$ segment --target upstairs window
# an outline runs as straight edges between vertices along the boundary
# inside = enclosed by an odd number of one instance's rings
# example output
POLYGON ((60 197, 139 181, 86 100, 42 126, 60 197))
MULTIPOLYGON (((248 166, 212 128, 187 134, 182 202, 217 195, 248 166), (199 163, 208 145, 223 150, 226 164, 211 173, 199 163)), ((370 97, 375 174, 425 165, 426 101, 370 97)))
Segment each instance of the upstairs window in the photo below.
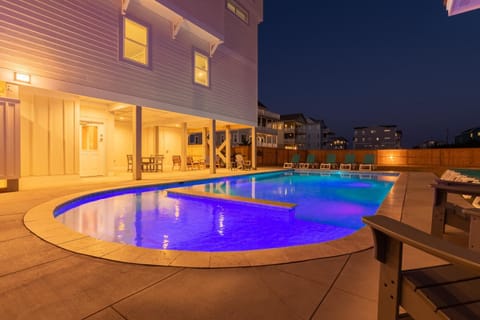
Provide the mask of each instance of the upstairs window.
POLYGON ((145 66, 149 66, 149 30, 147 26, 143 25, 132 20, 124 16, 123 21, 123 51, 122 56, 124 60, 131 61, 145 66))
POLYGON ((248 12, 235 2, 236 1, 231 0, 227 0, 227 4, 226 5, 228 10, 231 12, 244 22, 248 24, 249 16, 248 12))
POLYGON ((202 85, 208 87, 209 85, 209 58, 206 56, 196 51, 194 53, 194 83, 202 85))

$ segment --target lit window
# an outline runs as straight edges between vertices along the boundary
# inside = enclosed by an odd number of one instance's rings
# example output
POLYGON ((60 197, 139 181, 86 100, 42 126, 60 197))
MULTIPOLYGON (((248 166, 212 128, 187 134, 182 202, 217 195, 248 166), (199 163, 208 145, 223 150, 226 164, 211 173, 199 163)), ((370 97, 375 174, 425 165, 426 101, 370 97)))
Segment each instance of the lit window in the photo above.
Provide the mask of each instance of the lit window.
POLYGON ((124 16, 123 31, 123 53, 122 55, 125 60, 127 60, 144 65, 149 65, 148 48, 149 45, 148 40, 148 35, 149 31, 147 27, 136 22, 124 16))
POLYGON ((208 87, 209 85, 209 58, 206 56, 195 51, 194 56, 194 82, 208 87))
POLYGON ((248 14, 249 13, 235 2, 236 1, 231 0, 227 0, 227 9, 234 14, 239 18, 246 23, 248 23, 249 18, 248 14))
POLYGON ((82 133, 82 151, 94 151, 98 150, 98 130, 97 126, 92 126, 84 125, 81 127, 82 133))

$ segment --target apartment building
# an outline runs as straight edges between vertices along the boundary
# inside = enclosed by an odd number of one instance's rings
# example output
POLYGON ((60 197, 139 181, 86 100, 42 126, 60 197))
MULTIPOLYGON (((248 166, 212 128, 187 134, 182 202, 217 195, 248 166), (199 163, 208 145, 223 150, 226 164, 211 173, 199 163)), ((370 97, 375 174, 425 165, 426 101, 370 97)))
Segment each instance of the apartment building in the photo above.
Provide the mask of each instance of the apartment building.
POLYGON ((399 149, 401 146, 401 142, 402 132, 398 129, 396 125, 378 125, 380 126, 362 127, 354 127, 353 149, 399 149))
POLYGON ((222 151, 208 146, 215 146, 216 131, 242 127, 254 130, 257 123, 257 44, 258 25, 262 20, 263 0, 118 0, 84 1, 3 0, 0 18, 0 124, 5 130, 0 131, 0 189, 18 189, 19 180, 30 177, 49 176, 91 176, 114 175, 127 169, 127 154, 134 154, 133 179, 141 179, 140 160, 142 155, 164 154, 167 168, 172 155, 210 157, 222 151), (204 131, 210 138, 199 148, 189 149, 187 140, 189 132, 204 131))

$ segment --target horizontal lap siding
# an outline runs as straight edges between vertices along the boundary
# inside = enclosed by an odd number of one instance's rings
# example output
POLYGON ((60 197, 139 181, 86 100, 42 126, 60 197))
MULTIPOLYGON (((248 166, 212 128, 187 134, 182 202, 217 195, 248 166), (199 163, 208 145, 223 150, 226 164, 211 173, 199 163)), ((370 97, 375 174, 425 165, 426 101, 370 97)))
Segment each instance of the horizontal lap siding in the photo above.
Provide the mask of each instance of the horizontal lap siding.
MULTIPOLYGON (((78 92, 70 92, 80 94, 82 87, 93 88, 154 101, 153 107, 175 110, 175 106, 190 109, 193 114, 197 110, 215 115, 219 118, 234 118, 243 123, 256 122, 257 80, 256 61, 232 54, 228 48, 236 47, 228 44, 221 45, 211 60, 211 88, 205 88, 193 84, 192 73, 192 53, 194 47, 208 52, 208 44, 182 28, 175 40, 171 39, 169 22, 133 2, 129 8, 128 14, 151 25, 152 41, 152 69, 146 69, 119 60, 119 34, 121 2, 116 0, 89 1, 7 0, 0 3, 0 48, 0 67, 31 73, 33 75, 67 82, 81 87, 75 87, 78 92)), ((251 42, 256 51, 256 36, 251 42)))

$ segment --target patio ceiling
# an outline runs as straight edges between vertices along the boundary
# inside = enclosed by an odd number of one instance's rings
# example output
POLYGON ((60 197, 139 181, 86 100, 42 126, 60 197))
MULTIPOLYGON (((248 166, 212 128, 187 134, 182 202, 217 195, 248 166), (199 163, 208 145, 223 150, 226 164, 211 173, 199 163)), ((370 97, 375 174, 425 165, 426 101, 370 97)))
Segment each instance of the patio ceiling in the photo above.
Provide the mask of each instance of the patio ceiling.
MULTIPOLYGON (((183 123, 187 123, 187 128, 191 130, 201 130, 202 128, 209 127, 211 119, 197 116, 156 109, 147 107, 142 107, 142 120, 144 127, 158 126, 167 127, 181 127, 183 123)), ((122 122, 131 122, 133 115, 133 105, 127 105, 105 100, 88 97, 82 97, 81 102, 103 106, 115 116, 115 121, 122 122)), ((216 125, 217 130, 225 130, 226 126, 229 125, 231 129, 249 128, 250 127, 240 124, 230 123, 225 121, 217 120, 216 125)))

